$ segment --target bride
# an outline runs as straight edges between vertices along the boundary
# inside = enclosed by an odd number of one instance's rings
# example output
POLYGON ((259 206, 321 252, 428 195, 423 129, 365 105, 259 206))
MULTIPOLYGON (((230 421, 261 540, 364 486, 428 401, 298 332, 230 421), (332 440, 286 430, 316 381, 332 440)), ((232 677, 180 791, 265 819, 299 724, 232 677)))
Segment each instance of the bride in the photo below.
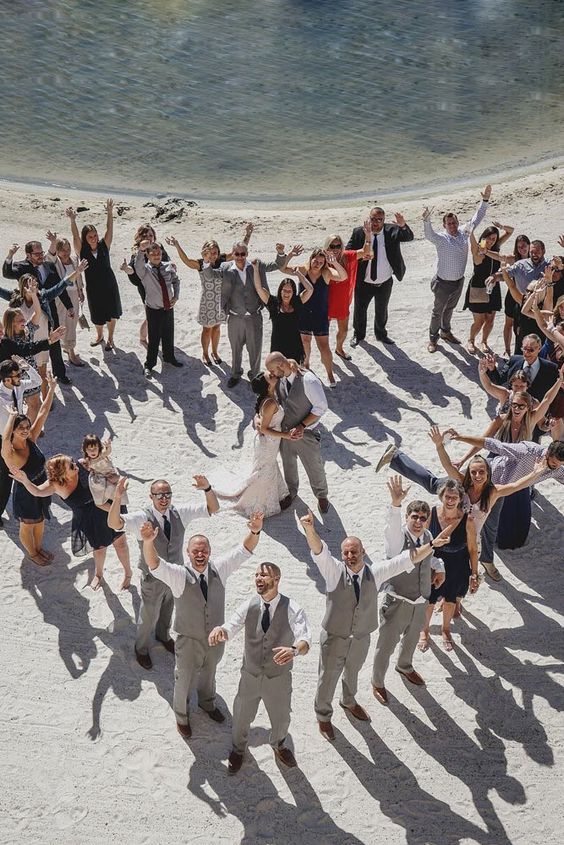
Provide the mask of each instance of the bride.
POLYGON ((277 459, 281 439, 290 437, 289 433, 281 431, 281 423, 284 416, 284 410, 278 402, 276 395, 277 378, 266 371, 253 378, 251 382, 252 389, 258 396, 256 404, 257 422, 253 445, 253 462, 249 476, 241 483, 236 491, 228 493, 219 491, 214 483, 214 489, 218 498, 233 502, 230 509, 247 516, 258 510, 264 513, 265 518, 281 512, 280 502, 289 496, 289 491, 279 468, 277 459))

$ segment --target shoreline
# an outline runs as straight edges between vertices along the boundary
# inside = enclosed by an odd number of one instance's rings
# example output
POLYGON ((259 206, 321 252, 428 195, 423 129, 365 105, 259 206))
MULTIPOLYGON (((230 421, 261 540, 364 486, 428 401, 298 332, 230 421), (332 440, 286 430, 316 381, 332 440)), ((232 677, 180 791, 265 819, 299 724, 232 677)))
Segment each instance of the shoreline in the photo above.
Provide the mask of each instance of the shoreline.
POLYGON ((281 195, 251 197, 247 199, 233 197, 177 192, 144 191, 137 188, 124 188, 89 184, 77 185, 61 182, 37 181, 7 176, 0 176, 0 188, 44 194, 60 191, 70 195, 81 193, 96 196, 121 196, 136 201, 175 197, 186 203, 196 203, 195 207, 217 211, 224 209, 231 212, 236 208, 253 208, 258 210, 272 212, 276 204, 280 211, 316 211, 322 209, 348 209, 360 204, 390 202, 400 200, 409 203, 426 198, 432 198, 470 190, 482 185, 487 181, 493 184, 508 183, 513 184, 528 177, 537 176, 544 178, 564 168, 564 155, 545 157, 529 163, 520 163, 489 172, 482 170, 473 172, 463 177, 446 182, 434 180, 391 190, 384 190, 376 199, 371 199, 378 195, 377 189, 355 194, 310 196, 293 200, 281 195))

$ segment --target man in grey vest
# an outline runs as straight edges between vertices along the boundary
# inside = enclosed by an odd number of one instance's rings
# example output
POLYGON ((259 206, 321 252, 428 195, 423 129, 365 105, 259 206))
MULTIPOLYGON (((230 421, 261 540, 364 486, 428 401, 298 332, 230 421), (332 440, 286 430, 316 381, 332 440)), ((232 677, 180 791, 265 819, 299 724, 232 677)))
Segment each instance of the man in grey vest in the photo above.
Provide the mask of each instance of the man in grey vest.
POLYGON ((426 528, 430 515, 429 505, 423 500, 414 500, 407 505, 406 524, 401 523, 401 504, 410 487, 403 489, 401 476, 392 476, 388 482, 391 500, 385 532, 385 556, 391 558, 406 550, 414 550, 424 546, 430 550, 417 567, 389 578, 382 586, 381 590, 385 595, 380 609, 378 638, 374 658, 372 681, 374 697, 383 705, 389 702, 384 680, 391 656, 401 638, 401 646, 395 670, 414 685, 424 685, 424 680, 413 668, 413 657, 420 633, 425 623, 425 612, 432 586, 439 587, 445 579, 444 563, 433 555, 432 548, 438 544, 426 528))
POLYGON ((393 576, 403 572, 411 572, 429 553, 429 545, 416 550, 407 549, 396 556, 377 564, 367 565, 364 561, 365 551, 359 538, 353 536, 345 538, 341 545, 342 561, 332 557, 325 542, 321 540, 315 529, 313 515, 311 511, 300 519, 313 559, 325 581, 327 590, 326 611, 322 624, 318 685, 315 700, 315 710, 321 734, 330 741, 335 739, 331 718, 333 713, 332 702, 339 676, 343 675, 340 706, 352 716, 362 721, 369 721, 369 716, 356 700, 359 673, 366 658, 370 644, 370 635, 378 626, 377 596, 380 585, 393 576))
POLYGON ((178 732, 187 740, 192 734, 188 713, 190 696, 193 689, 197 689, 199 706, 214 722, 223 722, 225 717, 215 704, 216 686, 215 679, 217 666, 223 655, 223 647, 213 650, 207 640, 211 632, 225 616, 225 584, 228 577, 250 558, 258 543, 263 521, 263 513, 252 513, 248 525, 248 532, 243 542, 211 561, 211 548, 208 538, 203 535, 195 535, 189 539, 187 550, 190 562, 187 566, 172 564, 159 558, 154 542, 158 532, 149 522, 141 527, 144 555, 152 574, 171 589, 176 610, 174 628, 177 635, 175 646, 176 665, 173 704, 178 732))
MULTIPOLYGON (((238 383, 243 372, 242 365, 243 347, 247 348, 249 359, 248 378, 253 379, 260 371, 262 348, 263 322, 262 313, 263 303, 255 290, 253 265, 248 261, 248 248, 246 243, 238 242, 233 245, 232 252, 234 259, 221 265, 219 269, 214 269, 210 264, 210 250, 204 249, 202 253, 203 263, 202 275, 204 279, 222 281, 222 307, 227 315, 228 336, 232 352, 232 372, 227 387, 233 387, 238 383)), ((266 263, 259 261, 258 265, 262 286, 267 291, 266 273, 282 269, 291 256, 285 256, 283 244, 277 244, 277 254, 274 262, 266 263)))
POLYGON ((163 479, 154 480, 150 488, 151 506, 135 512, 121 515, 120 511, 123 495, 128 485, 126 478, 120 478, 112 504, 108 513, 108 525, 115 530, 124 530, 138 539, 140 554, 139 559, 141 598, 135 647, 136 660, 144 669, 151 670, 152 664, 149 649, 150 638, 154 628, 156 639, 163 644, 166 650, 173 654, 175 650, 174 642, 169 635, 174 604, 173 597, 169 587, 150 573, 144 558, 141 527, 148 520, 158 531, 154 545, 160 557, 170 562, 182 565, 184 561, 183 554, 185 531, 191 520, 208 518, 219 510, 219 504, 207 478, 198 474, 194 478, 194 487, 205 494, 205 502, 199 505, 191 504, 172 505, 172 490, 169 482, 163 479))
POLYGON ((318 423, 328 406, 322 383, 311 371, 296 371, 285 356, 279 352, 272 352, 266 358, 265 364, 270 373, 278 378, 277 397, 285 412, 281 427, 283 432, 290 432, 292 439, 282 439, 280 447, 285 478, 289 491, 289 496, 280 503, 282 509, 288 507, 298 491, 299 479, 297 462, 299 458, 306 471, 313 493, 317 498, 320 512, 326 513, 329 508, 327 480, 320 448, 320 435, 318 423))
POLYGON ((307 618, 303 610, 292 600, 277 591, 281 575, 280 567, 267 561, 258 566, 254 576, 257 595, 238 607, 229 621, 211 631, 209 638, 210 645, 217 647, 244 628, 245 634, 244 653, 239 686, 233 707, 232 750, 229 756, 228 774, 236 774, 241 767, 247 745, 249 728, 256 714, 260 702, 263 701, 271 723, 270 743, 277 759, 287 767, 296 767, 296 762, 293 753, 285 744, 290 722, 292 682, 291 673, 294 657, 308 653, 311 643, 311 634, 307 618))

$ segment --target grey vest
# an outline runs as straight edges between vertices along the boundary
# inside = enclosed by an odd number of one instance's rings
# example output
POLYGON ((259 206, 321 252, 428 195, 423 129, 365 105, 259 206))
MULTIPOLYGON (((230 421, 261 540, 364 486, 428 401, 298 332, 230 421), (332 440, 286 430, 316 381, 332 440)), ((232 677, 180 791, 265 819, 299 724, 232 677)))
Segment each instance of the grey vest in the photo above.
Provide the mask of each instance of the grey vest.
MULTIPOLYGON (((154 547, 159 557, 171 563, 183 565, 183 549, 185 529, 179 515, 175 508, 172 505, 169 510, 169 515, 171 526, 171 538, 169 542, 152 510, 148 508, 143 509, 148 522, 158 529, 158 534, 154 541, 154 547)), ((140 555, 138 566, 144 574, 148 574, 150 570, 147 565, 143 553, 143 541, 139 542, 140 555)))
POLYGON ((322 626, 328 634, 346 638, 350 636, 360 638, 369 634, 378 627, 378 615, 377 600, 378 590, 369 566, 365 566, 360 584, 360 598, 357 605, 353 582, 348 570, 343 573, 336 588, 331 592, 327 594, 325 615, 322 622, 322 626))
MULTIPOLYGON (((305 393, 303 383, 303 378, 301 374, 297 373, 295 379, 291 385, 287 397, 282 402, 285 413, 281 425, 282 431, 286 432, 293 428, 298 424, 302 422, 311 411, 312 405, 305 393)), ((281 391, 279 390, 279 395, 281 399, 281 391)))
POLYGON ((206 641, 211 630, 223 623, 225 610, 225 588, 218 574, 213 568, 213 564, 208 564, 207 576, 208 588, 207 603, 204 599, 199 580, 199 574, 190 568, 186 567, 187 575, 185 587, 181 596, 175 599, 175 612, 174 629, 177 634, 206 641))
POLYGON ((286 596, 280 595, 280 600, 271 621, 270 626, 266 634, 262 630, 261 621, 262 617, 260 596, 256 595, 251 600, 245 623, 245 644, 243 662, 243 669, 255 677, 262 675, 271 678, 282 675, 290 671, 293 665, 293 660, 281 666, 273 661, 273 648, 279 646, 292 646, 294 642, 294 635, 289 623, 288 610, 289 600, 286 596))
MULTIPOLYGON (((413 601, 421 596, 428 600, 431 592, 431 566, 432 552, 420 564, 416 564, 412 571, 399 573, 388 580, 397 594, 413 601)), ((416 549, 416 546, 408 533, 404 531, 404 541, 403 550, 412 549, 416 549)), ((425 531, 421 538, 421 544, 429 543, 432 537, 429 531, 425 531)))

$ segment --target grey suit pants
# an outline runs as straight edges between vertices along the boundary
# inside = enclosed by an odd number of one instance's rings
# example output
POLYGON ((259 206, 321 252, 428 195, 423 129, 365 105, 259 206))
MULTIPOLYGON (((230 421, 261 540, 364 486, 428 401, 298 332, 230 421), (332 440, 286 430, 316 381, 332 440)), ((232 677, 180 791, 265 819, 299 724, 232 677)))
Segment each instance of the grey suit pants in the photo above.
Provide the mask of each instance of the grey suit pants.
POLYGON ((323 628, 320 637, 320 654, 317 687, 314 706, 318 721, 330 721, 333 713, 332 702, 338 681, 342 674, 342 692, 340 702, 347 707, 355 704, 358 685, 358 675, 365 661, 370 645, 370 635, 360 638, 351 637, 345 638, 329 634, 323 628))
POLYGON ((320 434, 318 430, 305 429, 303 438, 296 440, 282 439, 280 448, 285 479, 291 496, 295 497, 299 489, 298 457, 301 462, 308 477, 312 491, 317 498, 326 498, 328 494, 327 480, 320 448, 320 434))
POLYGON ((174 607, 174 601, 170 587, 150 574, 143 573, 141 577, 141 602, 137 624, 137 633, 135 647, 138 652, 147 655, 151 636, 154 627, 156 639, 165 642, 170 639, 170 630, 172 615, 174 607))
POLYGON ((256 715, 259 704, 263 700, 271 725, 269 741, 272 746, 277 746, 284 741, 287 735, 290 723, 292 683, 291 672, 286 672, 273 678, 269 678, 264 675, 254 676, 242 669, 238 690, 233 705, 232 745, 234 751, 242 755, 247 747, 249 728, 256 715))
POLYGON ((434 294, 434 301, 429 331, 431 340, 436 341, 439 335, 439 330, 446 332, 451 332, 451 320, 453 312, 460 298, 463 289, 464 281, 464 277, 454 281, 443 280, 435 276, 431 282, 431 289, 434 294))
POLYGON ((173 709, 178 723, 185 725, 188 721, 189 700, 192 692, 196 687, 198 694, 198 705, 207 712, 215 709, 216 681, 216 669, 223 656, 224 650, 224 644, 212 647, 208 643, 207 638, 198 639, 178 634, 175 645, 175 681, 173 697, 173 709))
POLYGON ((259 311, 247 316, 241 316, 230 314, 227 322, 228 336, 232 352, 232 376, 237 378, 243 373, 242 364, 242 357, 243 349, 246 345, 249 358, 249 371, 254 378, 261 370, 263 324, 262 313, 259 311))
POLYGON ((372 680, 373 686, 384 687, 384 679, 391 657, 401 637, 401 646, 397 662, 397 668, 404 672, 413 671, 413 657, 420 633, 424 625, 427 603, 413 604, 395 599, 391 601, 385 599, 380 611, 380 621, 373 666, 372 680))

